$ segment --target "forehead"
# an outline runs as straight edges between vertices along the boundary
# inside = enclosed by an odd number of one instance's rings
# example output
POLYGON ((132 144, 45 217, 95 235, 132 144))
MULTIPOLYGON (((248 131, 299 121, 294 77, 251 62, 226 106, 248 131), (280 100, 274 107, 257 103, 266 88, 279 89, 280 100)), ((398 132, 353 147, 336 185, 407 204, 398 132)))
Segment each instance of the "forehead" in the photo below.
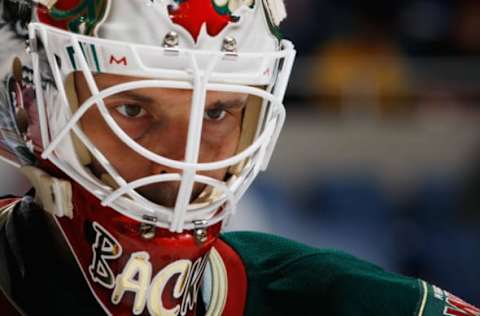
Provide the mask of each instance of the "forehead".
MULTIPOLYGON (((134 94, 130 93, 130 95, 135 95, 138 97, 144 97, 145 101, 148 99, 154 99, 155 101, 170 100, 174 100, 178 102, 191 100, 192 90, 186 89, 162 88, 141 88, 133 90, 134 94)), ((151 78, 145 78, 103 73, 94 74, 94 78, 100 91, 119 84, 142 80, 148 80, 151 78)), ((213 102, 217 100, 223 100, 245 102, 247 98, 246 94, 231 92, 208 91, 207 96, 207 102, 213 102)), ((84 84, 76 88, 84 89, 88 89, 82 73, 77 71, 76 75, 76 79, 82 81, 84 84)))

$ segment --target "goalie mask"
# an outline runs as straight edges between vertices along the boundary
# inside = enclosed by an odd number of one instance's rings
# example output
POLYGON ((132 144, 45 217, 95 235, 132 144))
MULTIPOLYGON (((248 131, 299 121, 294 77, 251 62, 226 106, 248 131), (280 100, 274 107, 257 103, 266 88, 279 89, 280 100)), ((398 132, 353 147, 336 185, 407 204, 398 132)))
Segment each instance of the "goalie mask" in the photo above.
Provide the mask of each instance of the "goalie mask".
MULTIPOLYGON (((285 112, 282 102, 295 55, 293 45, 280 37, 278 26, 285 16, 282 0, 40 0, 24 1, 2 0, 2 17, 7 22, 1 31, 12 45, 2 52, 1 71, 5 78, 1 99, 2 157, 24 171, 35 186, 37 197, 47 211, 53 214, 81 267, 91 288, 106 311, 121 314, 118 309, 128 285, 138 279, 119 280, 129 266, 133 271, 148 261, 152 278, 172 262, 182 261, 188 271, 201 275, 212 244, 218 235, 221 226, 234 212, 236 203, 260 171, 266 168, 284 120, 285 112)), ((138 292, 132 310, 138 315, 148 309, 153 316, 165 306, 145 298, 137 300, 138 292)), ((181 297, 181 284, 194 278, 180 271, 169 306, 181 297)), ((190 303, 170 309, 172 313, 186 315, 190 303)), ((147 292, 160 291, 165 284, 156 285, 147 292)))

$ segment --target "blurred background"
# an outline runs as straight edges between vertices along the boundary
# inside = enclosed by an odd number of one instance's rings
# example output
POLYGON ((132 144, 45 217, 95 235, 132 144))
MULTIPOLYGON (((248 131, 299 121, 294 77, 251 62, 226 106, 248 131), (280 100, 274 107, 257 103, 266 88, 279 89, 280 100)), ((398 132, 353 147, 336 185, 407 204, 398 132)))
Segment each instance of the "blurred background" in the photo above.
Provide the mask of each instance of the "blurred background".
MULTIPOLYGON (((299 54, 286 98, 287 122, 268 171, 260 177, 241 204, 228 230, 257 230, 274 233, 315 246, 340 249, 380 265, 388 270, 422 278, 460 296, 474 304, 480 305, 480 0, 404 0, 400 1, 320 0, 286 0, 290 18, 282 25, 285 36, 295 42, 299 54)), ((22 194, 28 189, 28 185, 8 165, 2 164, 0 192, 22 194)))
POLYGON ((282 26, 284 35, 295 43, 298 54, 286 100, 287 122, 268 171, 260 177, 241 205, 229 228, 233 230, 252 229, 275 233, 319 247, 338 248, 383 266, 388 270, 422 278, 460 296, 474 304, 480 305, 480 0, 404 0, 400 1, 322 0, 286 0, 289 16, 282 26))

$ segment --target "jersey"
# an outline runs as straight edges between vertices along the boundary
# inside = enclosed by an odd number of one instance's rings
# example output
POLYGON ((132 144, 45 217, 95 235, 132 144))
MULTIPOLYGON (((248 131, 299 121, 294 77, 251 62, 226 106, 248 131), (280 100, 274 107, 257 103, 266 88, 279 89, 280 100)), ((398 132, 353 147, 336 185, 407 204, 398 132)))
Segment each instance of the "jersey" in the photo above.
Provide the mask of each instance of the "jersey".
MULTIPOLYGON (((349 315, 436 316, 480 316, 480 310, 449 293, 424 281, 387 272, 379 267, 339 251, 318 249, 272 235, 250 232, 236 232, 222 235, 211 250, 218 256, 210 256, 210 261, 199 296, 197 315, 229 316, 246 315, 334 315, 345 316, 349 315)), ((17 203, 13 200, 4 200, 2 204, 7 205, 0 214, 0 315, 10 316, 25 315, 106 315, 92 295, 78 267, 67 248, 62 246, 62 238, 54 228, 50 216, 35 204, 31 197, 27 196, 17 203)))
POLYGON ((377 266, 337 250, 318 249, 272 235, 248 232, 224 234, 223 239, 238 252, 245 266, 248 283, 246 307, 246 315, 296 315, 381 316, 386 315, 397 316, 480 316, 480 309, 441 289, 424 281, 388 272, 377 266))

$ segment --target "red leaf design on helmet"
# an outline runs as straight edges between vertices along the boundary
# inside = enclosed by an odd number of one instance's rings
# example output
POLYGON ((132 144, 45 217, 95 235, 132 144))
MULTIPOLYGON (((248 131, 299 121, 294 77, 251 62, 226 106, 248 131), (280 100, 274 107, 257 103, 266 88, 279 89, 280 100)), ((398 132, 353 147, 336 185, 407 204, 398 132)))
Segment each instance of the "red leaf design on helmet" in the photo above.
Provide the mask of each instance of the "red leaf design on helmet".
POLYGON ((231 22, 235 22, 239 19, 228 13, 222 14, 217 11, 212 2, 214 0, 179 0, 177 6, 169 5, 169 13, 170 17, 173 22, 182 26, 189 31, 196 42, 203 24, 206 24, 207 33, 211 36, 216 36, 231 22))

